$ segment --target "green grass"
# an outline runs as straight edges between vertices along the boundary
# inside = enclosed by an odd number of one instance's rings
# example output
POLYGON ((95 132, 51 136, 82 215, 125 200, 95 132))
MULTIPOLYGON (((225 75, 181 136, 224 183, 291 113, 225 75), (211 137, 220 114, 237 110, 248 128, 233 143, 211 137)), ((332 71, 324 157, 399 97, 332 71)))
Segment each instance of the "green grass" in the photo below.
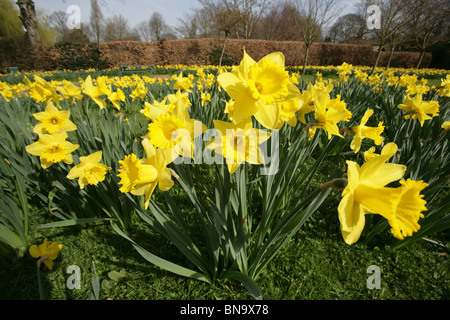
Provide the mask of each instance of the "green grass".
MULTIPOLYGON (((436 240, 447 245, 447 248, 424 240, 396 250, 384 242, 358 243, 348 247, 341 238, 336 211, 325 209, 317 213, 270 264, 258 280, 265 299, 282 300, 370 300, 374 299, 413 300, 450 299, 450 268, 448 252, 449 240, 448 235, 438 235, 436 240), (378 265, 381 271, 381 289, 368 290, 366 282, 368 277, 367 268, 371 265, 378 265)), ((32 229, 32 237, 37 239, 46 237, 64 244, 52 270, 40 269, 46 299, 57 300, 88 300, 93 272, 93 262, 101 284, 100 299, 129 300, 186 300, 231 300, 251 298, 241 284, 222 280, 213 286, 202 282, 173 275, 150 264, 145 260, 106 223, 68 228, 32 229), (66 283, 70 275, 65 272, 70 265, 78 265, 81 270, 81 289, 68 290, 66 283), (111 279, 109 272, 123 270, 124 276, 119 281, 111 279)), ((0 268, 0 299, 14 299, 23 300, 39 299, 36 271, 36 261, 28 253, 22 258, 9 261, 0 268)), ((153 234, 138 222, 130 232, 134 240, 144 245, 146 249, 156 254, 165 254, 175 261, 180 260, 175 249, 165 240, 153 234)), ((33 210, 33 226, 51 221, 49 215, 43 210, 33 210)), ((391 237, 386 233, 385 238, 391 237)))

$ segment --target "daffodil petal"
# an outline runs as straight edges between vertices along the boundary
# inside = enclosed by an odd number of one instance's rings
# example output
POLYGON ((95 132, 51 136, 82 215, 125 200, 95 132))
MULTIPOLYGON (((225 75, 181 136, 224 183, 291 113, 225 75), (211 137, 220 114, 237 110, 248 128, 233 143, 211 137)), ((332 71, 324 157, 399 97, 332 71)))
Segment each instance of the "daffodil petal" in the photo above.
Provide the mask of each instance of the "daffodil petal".
POLYGON ((30 255, 34 258, 39 258, 41 256, 41 252, 38 246, 36 245, 32 245, 31 247, 30 245, 29 251, 30 255))
POLYGON ((262 58, 259 62, 266 59, 271 61, 278 65, 280 67, 284 68, 285 66, 285 56, 280 52, 275 52, 271 53, 262 58))
POLYGON ((246 52, 244 47, 244 49, 243 58, 240 63, 238 71, 239 78, 243 80, 243 81, 247 81, 248 79, 249 70, 252 65, 256 64, 256 63, 246 52))
POLYGON ((362 206, 354 202, 354 193, 350 193, 342 198, 339 204, 338 209, 338 214, 340 222, 342 235, 344 240, 347 244, 352 244, 357 242, 364 228, 365 224, 365 218, 364 216, 365 212, 362 206))
POLYGON ((278 130, 282 127, 284 123, 281 119, 279 110, 278 103, 273 103, 275 104, 264 105, 260 107, 258 111, 254 115, 258 122, 264 127, 268 129, 273 129, 278 130))

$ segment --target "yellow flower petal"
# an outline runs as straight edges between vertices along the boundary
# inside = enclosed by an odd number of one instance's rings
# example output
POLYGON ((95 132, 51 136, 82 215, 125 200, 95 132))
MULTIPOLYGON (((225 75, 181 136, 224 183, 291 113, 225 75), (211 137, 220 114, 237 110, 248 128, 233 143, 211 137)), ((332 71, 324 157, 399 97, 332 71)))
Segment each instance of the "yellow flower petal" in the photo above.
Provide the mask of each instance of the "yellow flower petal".
POLYGON ((30 255, 34 258, 38 258, 41 257, 41 252, 38 246, 36 245, 32 245, 31 247, 30 245, 29 251, 30 255))

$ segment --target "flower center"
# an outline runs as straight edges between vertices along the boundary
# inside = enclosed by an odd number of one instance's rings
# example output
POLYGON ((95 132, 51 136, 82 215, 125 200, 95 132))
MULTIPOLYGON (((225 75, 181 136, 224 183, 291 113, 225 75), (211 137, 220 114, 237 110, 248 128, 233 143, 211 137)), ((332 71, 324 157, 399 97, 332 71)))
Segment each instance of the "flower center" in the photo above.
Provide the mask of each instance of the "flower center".
POLYGON ((121 178, 120 184, 122 184, 120 191, 124 193, 129 192, 133 192, 137 181, 138 181, 141 175, 142 167, 140 162, 134 154, 130 155, 131 156, 126 156, 124 160, 120 161, 121 167, 120 166, 118 177, 121 178))
POLYGON ((269 104, 274 102, 278 99, 284 98, 288 93, 287 86, 289 82, 289 76, 288 72, 284 70, 284 68, 269 60, 264 60, 252 66, 251 65, 248 76, 248 84, 252 95, 254 99, 261 99, 264 104, 269 104))
POLYGON ((263 94, 264 85, 262 84, 263 83, 257 82, 256 81, 255 86, 257 90, 260 94, 263 94))
POLYGON ((47 161, 49 162, 56 163, 65 159, 67 155, 67 151, 59 144, 55 144, 46 148, 42 154, 43 158, 47 161))
POLYGON ((149 124, 148 129, 149 130, 148 135, 150 141, 154 146, 159 148, 166 149, 171 148, 178 144, 183 139, 182 132, 176 130, 184 129, 184 125, 182 121, 178 119, 173 115, 163 114, 155 119, 153 123, 149 124))
POLYGON ((97 165, 94 166, 86 170, 85 171, 85 176, 89 184, 95 185, 99 182, 104 180, 105 176, 106 170, 104 167, 97 165))

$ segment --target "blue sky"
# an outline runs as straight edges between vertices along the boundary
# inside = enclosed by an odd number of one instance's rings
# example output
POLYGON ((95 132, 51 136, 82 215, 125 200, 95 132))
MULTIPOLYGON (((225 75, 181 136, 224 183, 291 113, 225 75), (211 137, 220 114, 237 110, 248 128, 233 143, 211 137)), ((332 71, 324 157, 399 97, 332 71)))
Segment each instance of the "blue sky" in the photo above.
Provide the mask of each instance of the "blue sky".
MULTIPOLYGON (((183 17, 184 13, 190 13, 192 8, 200 7, 198 0, 105 0, 106 6, 102 8, 103 13, 106 17, 121 13, 129 22, 132 27, 139 23, 147 20, 155 11, 161 13, 168 25, 173 26, 178 25, 178 18, 183 17)), ((37 8, 44 9, 48 15, 55 11, 62 11, 66 12, 67 8, 71 5, 78 5, 81 10, 81 21, 86 23, 89 19, 90 11, 90 0, 34 0, 35 4, 37 8)), ((343 9, 340 14, 344 14, 352 11, 353 5, 359 0, 342 0, 340 5, 343 9)))
MULTIPOLYGON (((102 7, 103 14, 107 17, 117 14, 121 14, 128 19, 129 23, 133 26, 143 21, 147 21, 155 11, 161 13, 167 24, 174 26, 178 24, 178 18, 183 17, 183 13, 190 13, 192 8, 199 7, 199 2, 195 0, 106 0, 106 6, 102 7)), ((35 6, 40 9, 44 9, 48 15, 55 11, 62 11, 66 12, 67 8, 71 5, 78 5, 81 10, 81 21, 86 23, 89 19, 90 11, 90 0, 35 0, 35 6)))

